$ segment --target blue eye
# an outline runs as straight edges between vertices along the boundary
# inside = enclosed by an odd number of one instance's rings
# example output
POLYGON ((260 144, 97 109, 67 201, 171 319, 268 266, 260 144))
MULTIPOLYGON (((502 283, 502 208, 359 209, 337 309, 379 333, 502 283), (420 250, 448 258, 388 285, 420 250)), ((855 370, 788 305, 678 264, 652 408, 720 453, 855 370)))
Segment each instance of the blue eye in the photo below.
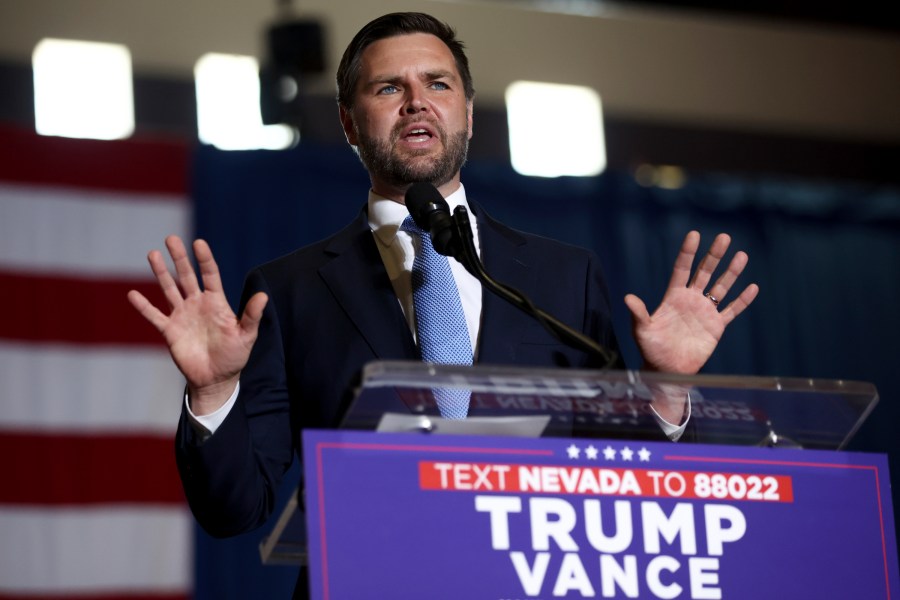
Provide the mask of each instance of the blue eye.
POLYGON ((439 90, 445 90, 449 89, 449 87, 446 83, 438 81, 439 82, 436 82, 432 83, 432 87, 439 90))
POLYGON ((378 91, 379 94, 391 94, 396 93, 397 89, 396 86, 390 85, 388 85, 378 91))

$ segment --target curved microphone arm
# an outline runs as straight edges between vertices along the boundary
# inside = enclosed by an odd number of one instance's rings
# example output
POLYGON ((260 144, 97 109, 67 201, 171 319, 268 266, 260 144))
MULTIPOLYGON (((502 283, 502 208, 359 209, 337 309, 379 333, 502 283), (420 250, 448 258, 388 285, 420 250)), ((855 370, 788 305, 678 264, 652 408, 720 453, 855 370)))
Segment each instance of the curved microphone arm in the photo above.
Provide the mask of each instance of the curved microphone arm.
POLYGON ((454 229, 453 236, 458 243, 453 245, 453 257, 458 261, 489 290, 534 318, 539 322, 560 342, 599 358, 603 364, 603 369, 609 369, 615 362, 618 356, 583 334, 573 329, 534 305, 522 292, 494 280, 485 270, 476 252, 468 212, 464 206, 457 206, 453 213, 452 220, 454 229))

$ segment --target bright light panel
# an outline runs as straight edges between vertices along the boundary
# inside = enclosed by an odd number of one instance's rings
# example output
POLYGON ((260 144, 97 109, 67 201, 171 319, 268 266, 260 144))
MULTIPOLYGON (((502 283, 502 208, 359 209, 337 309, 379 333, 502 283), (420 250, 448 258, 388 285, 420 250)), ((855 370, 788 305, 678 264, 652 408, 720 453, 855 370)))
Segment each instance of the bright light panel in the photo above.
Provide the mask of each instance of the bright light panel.
POLYGON ((129 137, 134 131, 134 112, 131 57, 127 47, 115 44, 54 39, 45 39, 37 44, 32 56, 35 100, 35 127, 38 134, 80 138, 103 139, 119 139, 129 137))
POLYGON ((593 176, 602 172, 607 166, 600 97, 592 88, 580 86, 520 81, 509 85, 505 94, 509 131, 511 161, 515 170, 521 174, 548 177, 569 176, 593 176))
POLYGON ((198 111, 198 134, 201 141, 213 145, 222 150, 281 149, 289 147, 296 142, 296 130, 284 125, 263 126, 260 108, 260 96, 258 64, 254 57, 210 53, 201 57, 195 65, 195 80, 198 111))

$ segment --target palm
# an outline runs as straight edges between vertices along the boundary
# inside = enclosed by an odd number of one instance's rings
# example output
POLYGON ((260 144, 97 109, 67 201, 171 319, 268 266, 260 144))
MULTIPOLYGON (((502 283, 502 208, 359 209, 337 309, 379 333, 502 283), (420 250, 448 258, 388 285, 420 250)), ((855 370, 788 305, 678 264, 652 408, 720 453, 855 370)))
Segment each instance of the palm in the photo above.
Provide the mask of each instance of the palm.
POLYGON ((239 320, 229 306, 223 291, 217 265, 206 243, 198 240, 193 244, 204 286, 202 290, 181 239, 170 235, 166 244, 176 268, 177 283, 168 271, 161 253, 153 250, 148 257, 152 269, 171 308, 170 314, 166 315, 135 290, 129 293, 129 300, 142 315, 162 333, 173 359, 193 390, 203 390, 233 383, 246 363, 256 337, 260 318, 266 302, 266 296, 260 293, 251 298, 246 307, 243 318, 239 320))
POLYGON ((719 234, 691 278, 691 268, 699 243, 699 234, 692 232, 686 236, 674 268, 668 287, 658 308, 650 316, 643 301, 631 294, 624 299, 632 314, 635 339, 648 368, 673 373, 694 374, 705 364, 714 351, 728 324, 750 304, 759 292, 755 284, 749 285, 737 298, 720 312, 718 305, 708 297, 722 300, 747 264, 747 256, 742 252, 737 253, 726 270, 709 290, 708 296, 703 293, 730 242, 727 235, 719 234))
POLYGON ((243 333, 238 320, 222 294, 205 291, 198 295, 186 298, 182 305, 173 310, 162 332, 175 362, 186 378, 194 387, 203 387, 236 376, 246 363, 252 344, 243 333))

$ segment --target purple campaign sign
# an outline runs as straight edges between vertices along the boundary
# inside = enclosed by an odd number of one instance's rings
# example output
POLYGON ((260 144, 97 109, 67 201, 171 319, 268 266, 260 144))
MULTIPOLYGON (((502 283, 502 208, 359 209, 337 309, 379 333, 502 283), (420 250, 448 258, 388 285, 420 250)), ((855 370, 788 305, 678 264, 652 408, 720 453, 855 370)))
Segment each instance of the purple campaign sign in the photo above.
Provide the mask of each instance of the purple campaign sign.
POLYGON ((597 440, 496 438, 332 431, 304 431, 304 449, 311 595, 316 600, 407 599, 495 600, 569 598, 743 598, 900 599, 900 582, 886 457, 874 454, 597 440))

